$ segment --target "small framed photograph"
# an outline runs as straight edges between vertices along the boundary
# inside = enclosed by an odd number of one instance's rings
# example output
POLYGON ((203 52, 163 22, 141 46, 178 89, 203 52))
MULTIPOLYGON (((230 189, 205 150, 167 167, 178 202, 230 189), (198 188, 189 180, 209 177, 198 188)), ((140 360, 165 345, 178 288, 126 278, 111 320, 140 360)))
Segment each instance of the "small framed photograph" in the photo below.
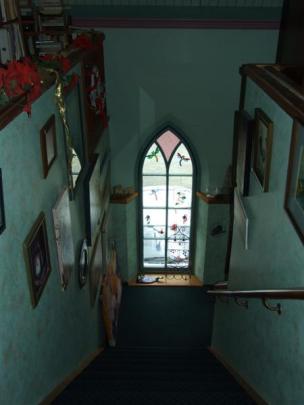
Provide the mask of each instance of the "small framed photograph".
POLYGON ((273 131, 273 123, 270 119, 260 108, 255 110, 255 121, 254 144, 254 148, 253 169, 255 174, 261 185, 264 192, 267 192, 269 187, 269 181, 271 162, 272 145, 273 131))
POLYGON ((56 134, 55 115, 52 115, 48 120, 40 131, 40 138, 41 150, 43 170, 43 174, 44 178, 46 178, 50 169, 56 158, 57 154, 56 138, 56 134))
POLYGON ((2 172, 0 168, 0 234, 4 231, 6 226, 5 219, 4 201, 3 192, 2 176, 2 172))
POLYGON ((236 112, 235 117, 235 123, 237 139, 237 157, 236 174, 237 186, 239 191, 242 196, 249 196, 250 174, 251 166, 252 144, 253 135, 254 127, 254 120, 245 110, 241 110, 236 112))
POLYGON ((53 216, 54 228, 57 250, 58 261, 60 276, 61 284, 63 289, 66 289, 69 281, 70 275, 74 266, 74 260, 75 256, 74 249, 72 229, 72 224, 69 201, 69 193, 67 187, 61 194, 58 199, 53 209, 53 216))
POLYGON ((31 298, 33 307, 37 306, 38 303, 51 271, 50 257, 48 243, 45 216, 43 212, 41 212, 36 220, 24 242, 24 254, 28 275, 29 284, 31 293, 31 298))
POLYGON ((293 131, 290 150, 288 171, 285 198, 285 208, 291 221, 303 243, 304 243, 304 126, 303 126, 295 120, 293 127, 293 131))

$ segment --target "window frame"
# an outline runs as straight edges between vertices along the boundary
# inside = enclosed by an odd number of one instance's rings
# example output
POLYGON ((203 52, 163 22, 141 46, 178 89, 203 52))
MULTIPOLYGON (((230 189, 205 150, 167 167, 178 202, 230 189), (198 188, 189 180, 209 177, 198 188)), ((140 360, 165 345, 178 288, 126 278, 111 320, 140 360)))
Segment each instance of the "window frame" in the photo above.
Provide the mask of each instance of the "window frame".
MULTIPOLYGON (((139 192, 137 216, 138 230, 138 239, 139 265, 139 272, 147 274, 179 274, 184 275, 193 274, 194 269, 195 229, 196 221, 194 221, 196 214, 196 204, 197 174, 197 164, 194 156, 193 149, 183 135, 182 135, 171 126, 167 126, 156 132, 142 150, 139 157, 137 168, 138 188, 139 192), (144 255, 143 214, 143 168, 146 156, 149 150, 154 143, 160 148, 160 152, 164 160, 166 168, 166 174, 157 174, 156 176, 166 176, 166 188, 167 192, 166 199, 166 225, 168 225, 168 215, 170 207, 168 207, 169 195, 169 181, 170 177, 169 170, 171 162, 181 144, 185 146, 191 159, 192 167, 192 194, 190 211, 191 210, 190 230, 189 245, 189 266, 185 269, 172 268, 166 267, 167 264, 162 268, 148 267, 144 267, 144 263, 143 259, 144 255), (167 131, 171 132, 179 139, 179 143, 174 148, 168 161, 167 160, 160 145, 157 143, 157 139, 167 131)), ((167 247, 168 242, 167 231, 168 226, 166 226, 165 237, 165 263, 167 263, 167 247)), ((188 177, 185 175, 178 175, 188 177)))

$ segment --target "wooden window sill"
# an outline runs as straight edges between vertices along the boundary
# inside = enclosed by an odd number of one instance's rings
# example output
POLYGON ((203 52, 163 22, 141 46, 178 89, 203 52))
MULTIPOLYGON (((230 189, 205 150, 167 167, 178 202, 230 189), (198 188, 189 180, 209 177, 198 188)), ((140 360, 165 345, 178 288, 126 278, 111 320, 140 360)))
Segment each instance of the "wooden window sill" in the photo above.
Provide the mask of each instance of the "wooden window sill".
POLYGON ((173 278, 173 275, 161 274, 149 274, 149 276, 153 276, 162 278, 157 282, 153 283, 140 283, 136 281, 136 279, 131 280, 127 281, 129 286, 138 287, 201 287, 204 285, 203 284, 197 277, 192 275, 190 278, 188 275, 183 276, 186 278, 181 278, 180 279, 181 275, 177 275, 177 279, 173 278))

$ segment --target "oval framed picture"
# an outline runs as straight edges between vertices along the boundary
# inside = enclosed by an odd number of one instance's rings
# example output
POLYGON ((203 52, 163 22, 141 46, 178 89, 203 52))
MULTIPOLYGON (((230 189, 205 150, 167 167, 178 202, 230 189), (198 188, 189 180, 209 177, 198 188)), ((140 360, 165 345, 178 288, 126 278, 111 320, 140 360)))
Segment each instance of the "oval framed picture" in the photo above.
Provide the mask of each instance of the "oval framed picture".
POLYGON ((79 283, 81 288, 86 284, 88 273, 88 246, 87 241, 88 240, 84 239, 81 246, 79 257, 79 283))

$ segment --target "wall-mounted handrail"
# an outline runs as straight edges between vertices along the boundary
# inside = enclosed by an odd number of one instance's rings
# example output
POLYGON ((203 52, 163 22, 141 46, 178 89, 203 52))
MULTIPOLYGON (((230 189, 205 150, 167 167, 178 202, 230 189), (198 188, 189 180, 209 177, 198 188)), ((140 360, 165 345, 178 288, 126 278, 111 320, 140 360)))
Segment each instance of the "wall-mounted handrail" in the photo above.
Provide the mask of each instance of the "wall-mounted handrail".
POLYGON ((271 299, 304 299, 304 288, 297 288, 293 289, 276 289, 254 290, 208 290, 207 293, 211 295, 219 296, 236 297, 254 298, 271 299))
POLYGON ((218 289, 212 290, 208 290, 207 293, 216 297, 222 300, 224 298, 233 298, 238 305, 248 308, 248 303, 247 299, 254 298, 261 299, 263 304, 265 308, 280 315, 282 313, 281 304, 279 303, 273 305, 266 302, 273 299, 286 300, 298 299, 299 300, 304 299, 304 288, 295 288, 293 289, 276 289, 254 290, 223 290, 218 289), (242 298, 246 298, 246 300, 241 300, 242 298))

